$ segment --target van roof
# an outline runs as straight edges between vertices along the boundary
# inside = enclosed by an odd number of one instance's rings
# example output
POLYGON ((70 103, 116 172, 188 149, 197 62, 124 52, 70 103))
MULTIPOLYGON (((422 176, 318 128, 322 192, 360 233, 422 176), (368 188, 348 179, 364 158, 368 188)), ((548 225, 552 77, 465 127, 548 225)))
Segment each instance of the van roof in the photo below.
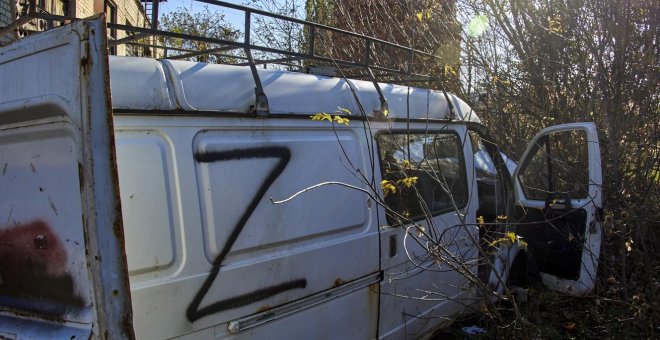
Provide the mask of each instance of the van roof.
MULTIPOLYGON (((249 114, 255 102, 255 84, 249 67, 173 60, 158 60, 147 58, 110 56, 110 75, 113 109, 117 110, 162 111, 195 111, 249 114)), ((372 82, 278 70, 259 69, 258 73, 268 99, 270 115, 309 115, 321 112, 331 113, 346 108, 356 115, 360 112, 357 98, 367 114, 372 117, 381 106, 377 90, 372 82)), ((389 118, 447 120, 450 116, 446 98, 442 91, 384 83, 379 84, 389 108, 389 118)), ((454 120, 480 123, 480 119, 464 101, 452 94, 448 94, 456 113, 454 120)))

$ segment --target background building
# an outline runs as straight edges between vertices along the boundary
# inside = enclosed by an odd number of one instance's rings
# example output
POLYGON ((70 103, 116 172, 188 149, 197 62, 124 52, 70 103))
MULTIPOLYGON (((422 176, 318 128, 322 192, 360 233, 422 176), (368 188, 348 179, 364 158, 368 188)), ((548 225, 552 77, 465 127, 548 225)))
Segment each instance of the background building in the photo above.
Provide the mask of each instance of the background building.
MULTIPOLYGON (((145 8, 150 9, 151 1, 142 3, 138 0, 17 0, 0 0, 0 28, 8 26, 17 17, 27 13, 30 1, 34 1, 36 12, 84 18, 100 13, 105 13, 108 22, 138 27, 149 27, 150 19, 145 8)), ((0 37, 0 45, 12 40, 36 31, 40 31, 60 25, 58 23, 40 19, 34 19, 18 30, 0 37)), ((151 54, 148 49, 126 45, 110 48, 110 54, 129 55, 138 55, 151 54)), ((109 41, 126 37, 129 33, 119 30, 108 30, 109 41)))

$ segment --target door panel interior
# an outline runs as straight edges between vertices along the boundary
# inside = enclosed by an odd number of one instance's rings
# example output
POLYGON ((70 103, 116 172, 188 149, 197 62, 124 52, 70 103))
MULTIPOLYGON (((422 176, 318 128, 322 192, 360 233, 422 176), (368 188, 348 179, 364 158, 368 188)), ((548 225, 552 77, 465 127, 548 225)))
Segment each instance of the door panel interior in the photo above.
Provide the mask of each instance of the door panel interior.
POLYGON ((569 293, 589 292, 593 287, 600 249, 601 235, 600 221, 596 217, 602 206, 602 175, 597 133, 594 123, 576 123, 556 126, 546 129, 537 135, 524 155, 520 164, 514 174, 514 187, 516 202, 512 219, 515 232, 527 242, 529 252, 545 283, 555 289, 569 293))

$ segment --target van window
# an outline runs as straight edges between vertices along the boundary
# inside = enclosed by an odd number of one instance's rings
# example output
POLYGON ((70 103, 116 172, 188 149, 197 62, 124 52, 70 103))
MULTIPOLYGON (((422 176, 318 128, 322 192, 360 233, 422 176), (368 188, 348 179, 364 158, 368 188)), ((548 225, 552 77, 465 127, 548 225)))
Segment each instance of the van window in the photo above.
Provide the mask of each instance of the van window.
POLYGON ((465 167, 461 141, 457 133, 447 132, 441 133, 396 133, 380 134, 377 138, 381 163, 382 180, 381 184, 384 188, 385 202, 391 210, 388 211, 388 222, 393 225, 405 223, 410 220, 421 220, 427 216, 431 216, 465 206, 468 197, 467 191, 465 167))
POLYGON ((528 199, 545 200, 550 193, 568 193, 571 198, 579 199, 587 198, 589 183, 589 169, 587 135, 585 131, 575 130, 571 131, 561 131, 552 133, 538 140, 532 151, 532 155, 529 161, 523 165, 518 176, 520 180, 525 195, 528 199))
POLYGON ((477 212, 477 216, 481 216, 488 222, 495 221, 497 216, 505 213, 503 177, 499 173, 495 161, 488 150, 497 150, 497 147, 490 141, 484 138, 477 131, 469 131, 472 147, 473 160, 477 185, 479 207, 477 212))

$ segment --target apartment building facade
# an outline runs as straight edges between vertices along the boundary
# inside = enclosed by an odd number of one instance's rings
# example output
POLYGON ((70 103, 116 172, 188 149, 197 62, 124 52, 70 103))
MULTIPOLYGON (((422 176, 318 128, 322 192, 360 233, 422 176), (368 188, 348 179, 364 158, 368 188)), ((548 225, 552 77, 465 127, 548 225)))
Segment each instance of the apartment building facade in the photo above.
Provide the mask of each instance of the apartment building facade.
MULTIPOLYGON (((34 2, 34 7, 37 12, 83 18, 100 13, 106 13, 106 22, 138 27, 149 27, 150 19, 145 10, 145 5, 151 5, 151 0, 143 3, 139 0, 0 0, 0 29, 6 27, 17 18, 28 13, 30 2, 34 2)), ((19 29, 0 36, 0 46, 28 34, 50 28, 59 24, 40 19, 34 19, 19 29)), ((121 45, 116 47, 110 46, 110 54, 127 55, 143 55, 152 53, 148 48, 132 45, 121 45)), ((109 41, 121 39, 130 34, 124 31, 109 29, 108 34, 109 41)))

